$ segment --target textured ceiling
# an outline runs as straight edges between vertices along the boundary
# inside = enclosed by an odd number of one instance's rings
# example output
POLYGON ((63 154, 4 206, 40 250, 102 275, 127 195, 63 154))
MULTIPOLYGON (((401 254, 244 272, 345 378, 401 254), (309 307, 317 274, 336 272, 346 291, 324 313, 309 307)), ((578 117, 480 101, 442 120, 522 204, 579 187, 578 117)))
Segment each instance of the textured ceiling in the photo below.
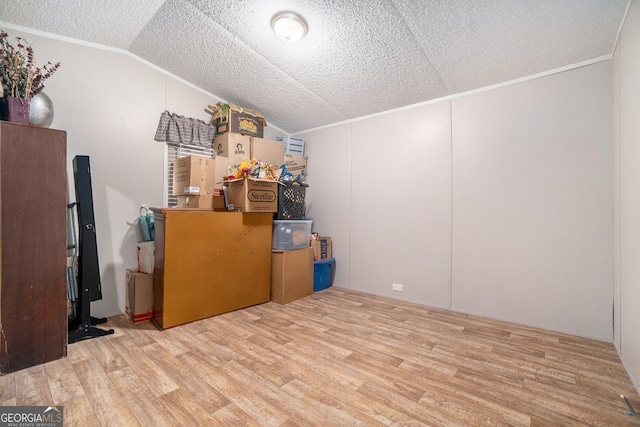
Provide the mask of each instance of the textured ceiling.
POLYGON ((225 100, 262 112, 269 123, 289 134, 524 77, 612 54, 617 33, 630 0, 352 0, 125 0, 19 0, 0 3, 0 21, 81 40, 128 50, 138 56, 225 100), (302 15, 309 24, 309 33, 300 43, 293 45, 281 43, 271 31, 269 18, 281 10, 292 10, 302 15))

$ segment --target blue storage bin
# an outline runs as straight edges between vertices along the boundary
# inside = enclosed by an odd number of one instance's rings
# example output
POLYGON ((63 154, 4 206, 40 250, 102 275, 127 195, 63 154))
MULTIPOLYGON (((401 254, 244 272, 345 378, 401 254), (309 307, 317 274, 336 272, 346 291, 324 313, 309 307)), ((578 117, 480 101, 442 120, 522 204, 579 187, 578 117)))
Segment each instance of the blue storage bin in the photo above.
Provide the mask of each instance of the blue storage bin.
POLYGON ((332 283, 333 276, 333 272, 335 261, 333 257, 331 258, 322 260, 314 262, 314 292, 316 292, 328 288, 332 283))

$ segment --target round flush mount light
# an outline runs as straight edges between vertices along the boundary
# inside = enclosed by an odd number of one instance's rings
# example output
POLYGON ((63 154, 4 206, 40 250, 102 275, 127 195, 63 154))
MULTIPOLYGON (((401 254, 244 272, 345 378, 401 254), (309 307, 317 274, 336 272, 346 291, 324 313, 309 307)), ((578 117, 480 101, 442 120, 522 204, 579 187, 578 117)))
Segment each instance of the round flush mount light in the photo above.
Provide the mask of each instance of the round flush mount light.
POLYGON ((279 39, 286 43, 296 43, 306 35, 307 31, 307 23, 303 18, 295 13, 286 11, 288 12, 280 12, 275 15, 274 16, 271 21, 271 25, 274 32, 279 39))

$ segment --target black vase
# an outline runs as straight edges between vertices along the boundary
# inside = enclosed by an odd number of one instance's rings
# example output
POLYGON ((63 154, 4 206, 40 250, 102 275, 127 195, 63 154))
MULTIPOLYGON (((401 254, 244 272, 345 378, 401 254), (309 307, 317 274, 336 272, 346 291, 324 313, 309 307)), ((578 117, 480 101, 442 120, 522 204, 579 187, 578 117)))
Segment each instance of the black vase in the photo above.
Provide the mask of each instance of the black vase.
POLYGON ((3 121, 9 121, 9 113, 7 97, 6 96, 1 98, 0 99, 0 120, 3 121))

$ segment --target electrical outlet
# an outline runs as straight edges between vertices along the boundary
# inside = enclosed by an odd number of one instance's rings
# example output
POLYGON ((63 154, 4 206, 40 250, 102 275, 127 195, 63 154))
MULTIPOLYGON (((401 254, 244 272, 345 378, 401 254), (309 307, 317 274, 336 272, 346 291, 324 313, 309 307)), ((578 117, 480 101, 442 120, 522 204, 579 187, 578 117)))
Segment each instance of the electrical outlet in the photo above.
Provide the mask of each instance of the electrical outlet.
POLYGON ((401 284, 393 283, 392 286, 392 290, 395 291, 402 292, 403 290, 403 285, 401 284))

